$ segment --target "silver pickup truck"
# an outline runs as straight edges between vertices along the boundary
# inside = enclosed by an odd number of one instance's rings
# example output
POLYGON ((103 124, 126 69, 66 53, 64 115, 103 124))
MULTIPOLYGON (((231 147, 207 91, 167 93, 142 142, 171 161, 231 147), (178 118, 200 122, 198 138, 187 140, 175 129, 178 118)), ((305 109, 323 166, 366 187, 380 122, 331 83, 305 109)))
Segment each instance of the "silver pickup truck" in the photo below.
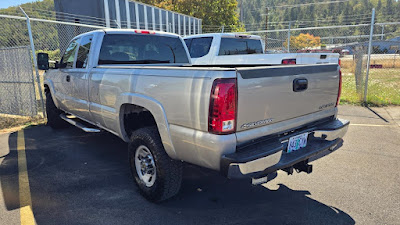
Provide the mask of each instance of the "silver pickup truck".
MULTIPOLYGON (((183 162, 189 163, 219 171, 228 178, 251 178, 253 184, 264 183, 276 176, 276 170, 283 170, 292 175, 293 170, 311 173, 310 158, 323 156, 338 148, 350 122, 337 118, 337 110, 341 89, 341 73, 338 64, 313 65, 232 67, 191 66, 187 48, 181 37, 168 33, 139 30, 119 30, 107 29, 94 31, 77 36, 70 42, 60 62, 45 73, 46 110, 49 124, 53 129, 64 127, 67 121, 87 132, 99 132, 103 130, 113 133, 129 144, 129 161, 133 177, 141 194, 151 201, 158 202, 178 194, 182 178, 183 162)), ((41 55, 38 67, 48 68, 47 55, 41 55)))

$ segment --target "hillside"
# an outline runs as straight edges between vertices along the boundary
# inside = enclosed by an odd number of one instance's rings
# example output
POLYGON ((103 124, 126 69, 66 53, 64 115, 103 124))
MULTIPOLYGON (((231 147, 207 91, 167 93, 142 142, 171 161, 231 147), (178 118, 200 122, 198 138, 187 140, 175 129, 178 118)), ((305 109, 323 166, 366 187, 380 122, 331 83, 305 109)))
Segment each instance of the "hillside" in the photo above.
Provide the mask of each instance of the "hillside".
MULTIPOLYGON (((313 5, 290 8, 288 7, 275 7, 281 5, 295 5, 313 2, 324 2, 322 1, 298 0, 286 0, 284 3, 279 0, 243 0, 243 22, 247 30, 256 30, 265 28, 265 17, 266 7, 269 7, 269 29, 280 29, 288 27, 288 21, 299 21, 292 23, 292 27, 306 27, 330 25, 341 24, 357 24, 370 22, 370 17, 372 8, 376 7, 376 14, 377 22, 399 21, 400 17, 400 3, 393 0, 353 0, 341 3, 313 5)), ((239 0, 239 7, 241 1, 239 0)))

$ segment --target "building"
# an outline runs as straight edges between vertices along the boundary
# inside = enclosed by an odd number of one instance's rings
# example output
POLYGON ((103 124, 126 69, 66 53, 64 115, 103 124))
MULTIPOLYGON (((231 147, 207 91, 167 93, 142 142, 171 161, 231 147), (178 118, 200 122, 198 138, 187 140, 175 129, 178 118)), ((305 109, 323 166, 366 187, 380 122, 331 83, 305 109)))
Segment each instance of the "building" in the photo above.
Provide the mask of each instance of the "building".
MULTIPOLYGON (((54 0, 54 4, 57 20, 94 25, 104 27, 141 29, 162 31, 174 33, 184 36, 202 33, 202 20, 197 18, 171 11, 166 10, 156 7, 130 0, 54 0)), ((62 52, 66 48, 68 41, 78 34, 87 31, 82 28, 78 27, 65 26, 58 26, 58 33, 60 41, 60 48, 62 52)))
POLYGON ((200 34, 201 32, 201 28, 202 20, 197 18, 171 11, 166 10, 138 2, 129 0, 54 0, 55 11, 60 12, 57 16, 58 19, 64 19, 64 17, 72 17, 69 15, 75 15, 78 22, 109 27, 119 28, 127 28, 144 29, 164 31, 185 35, 200 34))

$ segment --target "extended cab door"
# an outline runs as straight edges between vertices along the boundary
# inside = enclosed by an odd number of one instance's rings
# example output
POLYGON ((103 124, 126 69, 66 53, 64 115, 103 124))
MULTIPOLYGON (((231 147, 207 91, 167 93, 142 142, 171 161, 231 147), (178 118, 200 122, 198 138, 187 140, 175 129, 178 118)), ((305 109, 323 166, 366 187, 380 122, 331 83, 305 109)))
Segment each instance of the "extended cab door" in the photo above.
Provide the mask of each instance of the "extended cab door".
POLYGON ((70 79, 71 86, 69 112, 86 120, 90 120, 89 106, 88 99, 88 78, 90 69, 88 65, 89 59, 89 54, 93 39, 93 35, 88 35, 80 38, 79 41, 79 47, 77 51, 75 63, 75 67, 68 72, 70 79))
POLYGON ((55 72, 53 80, 55 87, 55 96, 60 104, 60 108, 65 111, 69 111, 71 107, 71 72, 74 68, 75 59, 78 48, 78 39, 73 39, 69 44, 62 57, 61 60, 58 71, 55 72))

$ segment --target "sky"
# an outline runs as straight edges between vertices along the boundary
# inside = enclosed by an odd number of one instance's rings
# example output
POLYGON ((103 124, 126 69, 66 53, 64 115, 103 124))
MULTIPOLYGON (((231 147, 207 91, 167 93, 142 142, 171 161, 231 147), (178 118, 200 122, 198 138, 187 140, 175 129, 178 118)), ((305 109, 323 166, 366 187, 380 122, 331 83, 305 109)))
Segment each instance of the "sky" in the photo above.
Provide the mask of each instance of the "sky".
POLYGON ((15 6, 25 3, 30 2, 34 2, 39 0, 0 0, 0 8, 7 8, 11 6, 15 6))

